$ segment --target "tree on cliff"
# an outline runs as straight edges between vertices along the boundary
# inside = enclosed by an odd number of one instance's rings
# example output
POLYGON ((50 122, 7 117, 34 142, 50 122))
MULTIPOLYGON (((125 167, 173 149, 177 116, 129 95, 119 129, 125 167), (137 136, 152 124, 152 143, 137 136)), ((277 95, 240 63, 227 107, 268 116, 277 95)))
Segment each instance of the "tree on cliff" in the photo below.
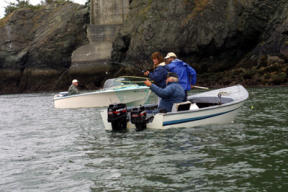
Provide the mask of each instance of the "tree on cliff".
POLYGON ((42 0, 40 4, 38 5, 32 5, 29 0, 16 0, 16 3, 10 2, 8 6, 5 9, 5 16, 9 15, 9 14, 18 9, 23 8, 29 8, 33 9, 38 8, 42 5, 55 3, 62 4, 68 2, 72 2, 69 0, 42 0))
POLYGON ((5 16, 9 15, 11 13, 16 10, 20 8, 35 8, 38 6, 35 6, 31 4, 30 4, 29 0, 16 0, 16 3, 10 2, 8 6, 5 9, 5 16))
POLYGON ((59 3, 72 2, 69 0, 45 0, 44 3, 42 2, 44 1, 41 2, 42 4, 46 4, 59 3))

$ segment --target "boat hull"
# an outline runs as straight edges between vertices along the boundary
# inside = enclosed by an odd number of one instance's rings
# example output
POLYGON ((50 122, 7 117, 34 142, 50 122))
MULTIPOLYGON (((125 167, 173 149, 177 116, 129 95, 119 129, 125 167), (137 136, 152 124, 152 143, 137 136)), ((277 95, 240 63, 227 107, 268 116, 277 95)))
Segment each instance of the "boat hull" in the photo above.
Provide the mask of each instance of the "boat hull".
MULTIPOLYGON (((190 111, 178 113, 166 113, 168 114, 160 113, 155 115, 153 121, 147 124, 147 128, 156 129, 182 128, 188 128, 206 125, 213 124, 223 124, 232 123, 237 115, 240 108, 243 104, 243 102, 232 105, 219 107, 218 108, 201 110, 195 111, 190 111)), ((106 130, 112 130, 111 124, 107 122, 107 111, 102 111, 101 114, 103 120, 104 126, 106 130)), ((127 128, 135 128, 135 125, 128 121, 127 128)))
POLYGON ((54 98, 54 107, 57 108, 83 108, 102 107, 106 107, 114 103, 127 103, 128 107, 130 104, 131 106, 138 105, 143 105, 146 101, 150 95, 150 91, 148 87, 143 87, 145 88, 114 90, 98 91, 87 93, 77 95, 65 96, 67 97, 54 98))
POLYGON ((212 124, 224 124, 233 122, 239 110, 243 103, 242 102, 233 105, 217 107, 218 108, 210 109, 200 110, 192 112, 172 113, 168 114, 159 114, 160 118, 159 120, 157 116, 157 114, 155 117, 153 121, 147 125, 148 128, 159 129, 164 129, 182 127, 191 127, 207 125, 212 124), (159 121, 163 123, 159 123, 156 121, 159 121))

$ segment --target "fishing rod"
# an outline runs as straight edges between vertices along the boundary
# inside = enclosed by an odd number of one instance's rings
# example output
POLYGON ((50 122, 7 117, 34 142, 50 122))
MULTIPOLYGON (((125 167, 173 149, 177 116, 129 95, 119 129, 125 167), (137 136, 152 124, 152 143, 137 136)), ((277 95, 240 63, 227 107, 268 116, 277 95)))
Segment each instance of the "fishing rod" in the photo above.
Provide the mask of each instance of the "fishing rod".
POLYGON ((132 76, 120 76, 120 78, 129 78, 142 79, 147 79, 148 77, 132 76))
MULTIPOLYGON (((113 64, 118 64, 126 68, 129 67, 127 65, 133 66, 133 64, 132 63, 128 63, 114 62, 110 62, 113 64)), ((154 69, 155 68, 144 69, 146 70, 135 68, 137 67, 132 67, 138 71, 143 73, 147 71, 153 71, 154 69)))
POLYGON ((208 87, 196 86, 192 86, 192 88, 196 88, 200 89, 209 90, 209 88, 208 87))
POLYGON ((127 65, 132 65, 129 63, 125 63, 117 62, 114 61, 110 63, 113 64, 117 64, 121 65, 125 67, 127 67, 127 65))
POLYGON ((155 82, 151 80, 147 77, 133 76, 120 76, 120 78, 125 78, 138 79, 142 79, 137 81, 138 80, 119 80, 120 82, 127 83, 144 83, 145 80, 148 79, 152 82, 155 82))

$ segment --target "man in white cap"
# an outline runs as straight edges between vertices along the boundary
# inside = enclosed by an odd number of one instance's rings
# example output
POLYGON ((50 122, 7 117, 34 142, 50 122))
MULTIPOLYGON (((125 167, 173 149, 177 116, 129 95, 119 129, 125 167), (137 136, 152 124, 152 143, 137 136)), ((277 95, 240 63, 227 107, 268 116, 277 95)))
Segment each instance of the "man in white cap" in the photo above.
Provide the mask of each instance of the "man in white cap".
POLYGON ((177 59, 177 57, 175 53, 171 52, 169 52, 165 58, 166 62, 167 62, 166 69, 168 69, 169 72, 172 72, 177 74, 179 78, 179 83, 183 88, 185 91, 186 99, 187 97, 187 93, 191 88, 191 86, 195 85, 197 76, 196 72, 191 66, 179 59, 177 59))
POLYGON ((72 83, 68 90, 68 95, 79 94, 79 90, 77 88, 78 84, 78 80, 77 79, 73 79, 75 80, 72 80, 72 83))
POLYGON ((165 59, 165 61, 169 64, 170 63, 177 58, 176 54, 172 52, 169 52, 164 59, 165 59))

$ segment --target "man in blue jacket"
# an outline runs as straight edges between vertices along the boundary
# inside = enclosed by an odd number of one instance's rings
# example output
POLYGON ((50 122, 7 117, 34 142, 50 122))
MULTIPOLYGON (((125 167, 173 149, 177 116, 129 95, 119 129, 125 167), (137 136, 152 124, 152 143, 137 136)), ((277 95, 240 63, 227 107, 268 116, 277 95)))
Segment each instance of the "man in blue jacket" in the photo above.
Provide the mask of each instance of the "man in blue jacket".
POLYGON ((158 111, 161 112, 170 112, 172 109, 173 104, 176 103, 183 102, 185 99, 185 92, 181 85, 178 82, 178 78, 177 74, 173 73, 168 73, 166 81, 166 85, 167 84, 165 88, 161 88, 156 85, 151 83, 151 81, 147 80, 144 82, 146 86, 150 87, 150 88, 157 96, 161 97, 160 103, 158 107, 158 111))
POLYGON ((187 91, 191 90, 191 84, 192 86, 196 84, 196 79, 197 77, 196 72, 191 66, 179 59, 177 59, 177 57, 175 53, 171 52, 170 53, 169 52, 165 58, 166 62, 167 60, 168 65, 164 66, 168 69, 169 72, 173 72, 177 74, 179 78, 179 82, 185 91, 186 97, 187 99, 187 91))

